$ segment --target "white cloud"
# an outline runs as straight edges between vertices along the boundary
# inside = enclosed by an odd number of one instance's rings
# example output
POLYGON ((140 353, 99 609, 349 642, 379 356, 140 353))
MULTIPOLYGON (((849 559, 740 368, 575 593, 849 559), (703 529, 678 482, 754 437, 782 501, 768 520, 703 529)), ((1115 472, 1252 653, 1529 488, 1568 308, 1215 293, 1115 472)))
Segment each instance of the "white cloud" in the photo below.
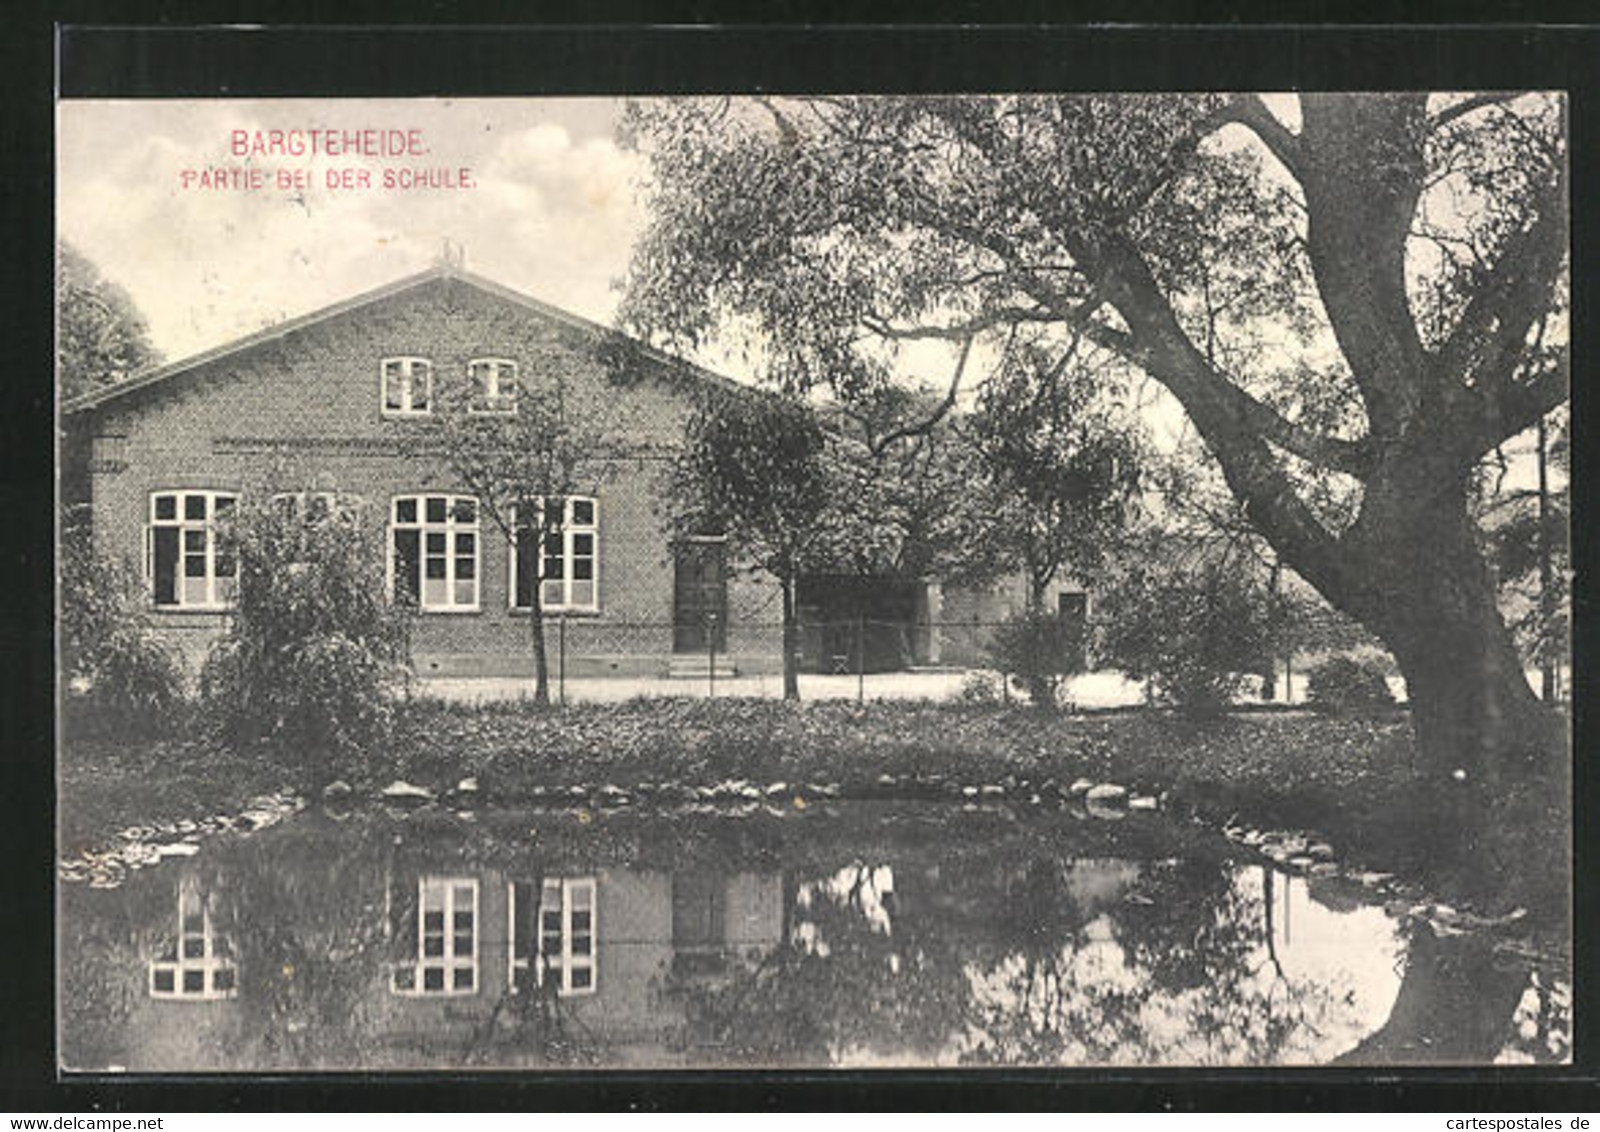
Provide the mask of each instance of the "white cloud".
POLYGON ((591 318, 609 320, 617 298, 610 285, 624 270, 643 217, 632 192, 637 162, 608 136, 616 106, 596 100, 348 100, 344 101, 63 103, 60 109, 59 232, 130 293, 151 324, 153 339, 170 358, 186 355, 421 269, 448 238, 466 249, 469 268, 591 318), (235 157, 229 148, 230 131, 316 128, 421 129, 430 150, 426 156, 403 159, 235 157), (305 168, 313 179, 309 189, 248 191, 183 189, 179 170, 213 167, 275 169, 286 164, 305 168), (385 167, 470 170, 477 188, 402 191, 381 187, 385 167), (328 172, 337 168, 366 169, 371 189, 341 192, 327 188, 328 172))

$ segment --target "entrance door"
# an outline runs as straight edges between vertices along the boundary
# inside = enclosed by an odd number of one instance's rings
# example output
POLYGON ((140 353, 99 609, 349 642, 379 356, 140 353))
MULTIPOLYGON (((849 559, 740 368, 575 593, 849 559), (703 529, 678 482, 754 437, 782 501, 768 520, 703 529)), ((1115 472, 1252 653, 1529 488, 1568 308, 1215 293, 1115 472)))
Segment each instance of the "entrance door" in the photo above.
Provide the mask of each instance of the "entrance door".
POLYGON ((674 651, 681 653, 705 653, 711 648, 713 627, 716 651, 726 651, 727 595, 725 561, 725 542, 721 540, 686 540, 675 545, 674 624, 674 651))

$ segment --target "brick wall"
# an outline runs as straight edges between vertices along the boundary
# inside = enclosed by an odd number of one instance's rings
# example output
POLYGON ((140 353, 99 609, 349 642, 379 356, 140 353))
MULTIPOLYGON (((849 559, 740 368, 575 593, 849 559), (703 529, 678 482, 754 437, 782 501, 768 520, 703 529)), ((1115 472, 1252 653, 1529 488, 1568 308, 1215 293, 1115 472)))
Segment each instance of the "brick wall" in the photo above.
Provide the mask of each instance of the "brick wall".
MULTIPOLYGON (((321 319, 125 396, 74 421, 119 459, 90 464, 97 543, 142 570, 150 493, 163 490, 206 489, 248 493, 315 488, 365 499, 372 522, 386 524, 393 495, 456 489, 446 469, 405 458, 398 445, 416 422, 381 415, 381 358, 413 354, 433 360, 437 382, 461 376, 472 357, 531 358, 556 349, 568 360, 569 404, 578 412, 602 412, 637 441, 676 444, 691 403, 691 390, 656 372, 618 388, 592 357, 589 334, 457 277, 436 276, 374 301, 321 319)), ((660 459, 639 459, 620 468, 599 489, 599 613, 570 617, 568 675, 665 673, 672 648, 673 565, 659 489, 660 459)), ((528 618, 508 610, 509 548, 492 522, 480 523, 478 611, 420 614, 414 633, 414 657, 422 674, 511 674, 532 672, 528 618)), ((225 623, 219 613, 151 611, 160 630, 196 665, 225 623)), ((730 616, 776 621, 775 587, 767 580, 735 578, 730 584, 730 616)), ((734 663, 745 671, 776 666, 781 645, 776 629, 739 631, 730 640, 734 663)))

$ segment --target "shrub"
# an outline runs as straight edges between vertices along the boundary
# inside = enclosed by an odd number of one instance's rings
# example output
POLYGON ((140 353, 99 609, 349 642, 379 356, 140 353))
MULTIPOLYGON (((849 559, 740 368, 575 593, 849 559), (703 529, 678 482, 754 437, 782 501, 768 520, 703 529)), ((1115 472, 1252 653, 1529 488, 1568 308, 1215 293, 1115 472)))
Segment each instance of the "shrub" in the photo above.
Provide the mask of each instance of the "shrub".
POLYGON ((313 787, 338 776, 363 774, 369 754, 389 738, 393 721, 393 700, 405 677, 409 651, 407 611, 388 602, 381 547, 353 508, 323 507, 316 496, 280 497, 272 504, 242 509, 224 536, 236 550, 240 567, 239 598, 227 633, 209 655, 200 680, 207 715, 223 740, 237 749, 263 743, 313 787))
POLYGON ((971 671, 966 674, 962 681, 958 696, 960 703, 978 705, 992 705, 1001 701, 1002 693, 999 681, 1002 677, 998 678, 988 672, 982 671, 971 671))
POLYGON ((1307 677, 1307 701, 1314 709, 1332 714, 1361 713, 1384 710, 1395 705, 1382 667, 1370 660, 1346 656, 1334 656, 1311 669, 1307 677))
POLYGON ((992 659, 1002 672, 1016 677, 1032 703, 1041 708, 1057 707, 1060 687, 1067 677, 1082 671, 1084 648, 1078 622, 1061 618, 1039 609, 1030 609, 999 626, 990 647, 992 659))
POLYGON ((1109 661, 1130 677, 1145 681, 1157 700, 1173 704, 1187 714, 1200 717, 1216 716, 1226 710, 1240 690, 1247 673, 1261 670, 1270 654, 1275 623, 1270 596, 1244 572, 1222 561, 1188 568, 1142 563, 1124 575, 1104 596, 1104 647, 1109 661))
POLYGON ((96 552, 85 514, 72 510, 63 516, 60 564, 60 620, 58 628, 62 680, 73 695, 72 706, 89 708, 99 726, 142 735, 172 724, 186 708, 185 674, 177 653, 157 636, 142 610, 140 591, 131 569, 96 552))

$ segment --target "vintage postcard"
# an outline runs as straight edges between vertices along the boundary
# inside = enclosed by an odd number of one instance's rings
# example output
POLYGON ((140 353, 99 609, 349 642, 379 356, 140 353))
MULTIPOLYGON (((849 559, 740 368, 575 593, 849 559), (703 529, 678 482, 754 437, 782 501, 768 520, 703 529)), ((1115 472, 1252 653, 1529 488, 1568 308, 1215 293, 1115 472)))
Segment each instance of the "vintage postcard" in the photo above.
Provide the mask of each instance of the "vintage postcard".
POLYGON ((59 779, 59 1068, 69 1073, 698 1068, 1384 1066, 1570 1063, 1572 1046, 1567 98, 1559 92, 1466 90, 1396 94, 1154 93, 532 98, 64 99, 58 104, 59 779))

